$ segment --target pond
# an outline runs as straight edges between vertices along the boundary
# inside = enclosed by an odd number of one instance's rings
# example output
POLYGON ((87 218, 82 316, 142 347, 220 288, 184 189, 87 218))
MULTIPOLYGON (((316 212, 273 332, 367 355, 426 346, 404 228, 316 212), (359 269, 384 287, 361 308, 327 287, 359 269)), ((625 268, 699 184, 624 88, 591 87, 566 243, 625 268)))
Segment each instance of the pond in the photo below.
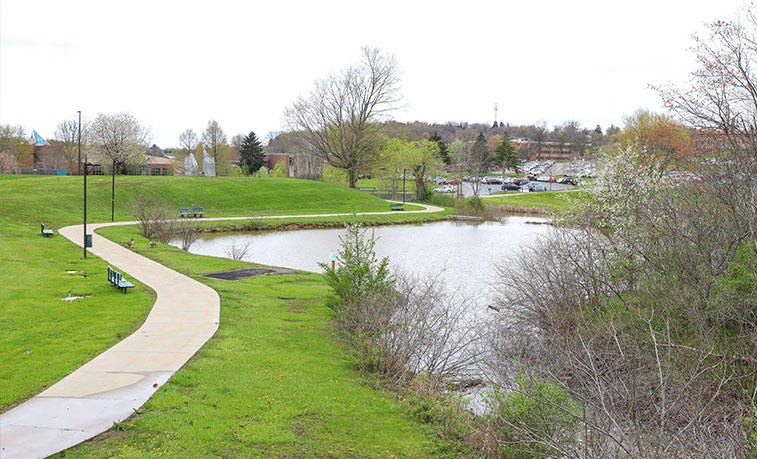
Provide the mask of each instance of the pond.
MULTIPOLYGON (((519 248, 550 230, 544 218, 517 216, 509 216, 498 222, 479 223, 450 221, 411 225, 382 226, 368 229, 368 234, 373 233, 378 239, 375 249, 378 257, 390 257, 390 267, 423 276, 438 276, 448 291, 472 299, 477 311, 485 311, 493 293, 497 266, 506 267, 519 248)), ((340 247, 339 237, 345 233, 344 229, 308 230, 209 234, 195 242, 190 249, 191 253, 224 257, 233 243, 238 246, 250 243, 246 261, 315 272, 323 272, 318 263, 329 263, 330 253, 340 247)))

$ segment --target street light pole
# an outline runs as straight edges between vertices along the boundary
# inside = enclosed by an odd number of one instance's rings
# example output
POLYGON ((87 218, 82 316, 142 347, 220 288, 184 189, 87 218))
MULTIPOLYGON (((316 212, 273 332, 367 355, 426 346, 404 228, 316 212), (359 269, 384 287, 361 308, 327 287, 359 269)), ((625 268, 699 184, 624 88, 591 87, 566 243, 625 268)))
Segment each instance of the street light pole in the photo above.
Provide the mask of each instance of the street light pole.
POLYGON ((115 196, 115 170, 117 162, 114 158, 113 162, 112 175, 112 220, 110 221, 114 222, 114 216, 115 196))
POLYGON ((378 184, 377 203, 377 211, 380 211, 380 200, 381 190, 380 186, 381 182, 381 169, 383 168, 378 168, 378 184))
POLYGON ((81 175, 81 111, 77 111, 78 115, 78 160, 77 175, 81 175))
POLYGON ((83 228, 84 226, 84 239, 83 248, 84 246, 83 253, 84 253, 83 258, 85 261, 87 258, 87 163, 85 160, 84 167, 84 223, 83 228))
POLYGON ((406 173, 407 169, 405 168, 403 171, 403 207, 405 203, 405 189, 406 173))

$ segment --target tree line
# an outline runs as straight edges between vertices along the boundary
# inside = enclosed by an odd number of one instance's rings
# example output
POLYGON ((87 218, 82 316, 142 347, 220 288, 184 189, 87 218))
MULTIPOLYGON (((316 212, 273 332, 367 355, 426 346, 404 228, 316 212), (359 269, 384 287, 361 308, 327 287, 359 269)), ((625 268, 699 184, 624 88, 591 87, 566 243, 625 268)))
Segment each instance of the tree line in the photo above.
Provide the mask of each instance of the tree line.
MULTIPOLYGON (((189 154, 194 155, 198 164, 202 164, 204 151, 215 160, 217 175, 231 175, 234 171, 232 165, 232 146, 240 156, 240 174, 251 175, 259 171, 264 165, 265 148, 255 132, 235 135, 229 142, 224 131, 216 120, 211 119, 202 133, 198 135, 191 127, 180 134, 177 147, 164 150, 154 144, 150 145, 151 135, 149 129, 132 115, 126 112, 112 114, 100 114, 93 120, 73 118, 59 122, 52 138, 47 140, 49 147, 42 156, 33 158, 35 167, 66 169, 74 173, 79 169, 79 145, 81 145, 81 163, 95 162, 116 173, 132 170, 144 164, 146 155, 159 156, 173 155, 177 161, 176 170, 183 172, 183 161, 189 154)), ((31 151, 29 135, 21 125, 0 125, 0 173, 12 172, 18 169, 23 156, 31 151)))

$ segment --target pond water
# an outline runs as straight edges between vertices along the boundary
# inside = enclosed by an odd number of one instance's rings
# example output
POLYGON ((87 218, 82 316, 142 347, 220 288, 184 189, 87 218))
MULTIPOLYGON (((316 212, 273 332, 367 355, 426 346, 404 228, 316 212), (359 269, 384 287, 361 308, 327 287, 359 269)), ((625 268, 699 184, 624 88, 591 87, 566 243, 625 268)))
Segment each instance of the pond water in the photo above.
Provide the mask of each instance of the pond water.
MULTIPOLYGON (((535 217, 509 216, 498 222, 473 223, 448 221, 414 225, 399 225, 368 228, 368 234, 373 233, 378 239, 375 249, 378 257, 390 257, 390 267, 423 276, 438 276, 448 291, 472 299, 477 310, 484 311, 491 298, 496 277, 496 266, 506 266, 518 249, 550 229, 545 219, 535 217)), ((340 247, 339 237, 345 234, 345 229, 321 229, 287 231, 209 234, 195 242, 190 249, 190 253, 226 257, 232 243, 238 246, 250 243, 246 261, 315 272, 323 272, 318 263, 329 263, 330 253, 340 247)))

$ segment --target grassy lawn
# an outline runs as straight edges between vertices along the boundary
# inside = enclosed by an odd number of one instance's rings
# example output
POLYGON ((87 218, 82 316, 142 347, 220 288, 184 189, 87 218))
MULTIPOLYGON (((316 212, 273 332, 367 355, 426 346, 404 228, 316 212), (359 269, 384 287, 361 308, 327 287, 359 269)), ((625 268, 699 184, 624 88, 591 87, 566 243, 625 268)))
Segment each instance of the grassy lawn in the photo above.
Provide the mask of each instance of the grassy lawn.
POLYGON ((569 209, 573 205, 570 200, 576 200, 581 199, 583 192, 578 191, 574 192, 551 192, 515 193, 497 195, 489 197, 484 197, 485 204, 499 204, 526 207, 535 207, 544 208, 557 211, 569 209))
MULTIPOLYGON (((222 300, 222 324, 217 336, 157 394, 140 416, 93 442, 76 449, 75 454, 96 457, 123 454, 138 457, 163 452, 175 457, 256 455, 271 456, 424 456, 432 454, 431 438, 408 418, 403 407, 387 393, 376 392, 361 383, 341 348, 327 332, 328 313, 321 304, 326 287, 317 275, 305 274, 226 282, 201 278, 220 293, 222 300), (136 444, 150 446, 135 454, 136 444)), ((153 304, 152 292, 141 284, 125 295, 106 282, 107 263, 92 255, 82 261, 82 251, 57 233, 60 227, 82 221, 82 177, 0 176, 0 282, 3 298, 0 314, 0 413, 43 390, 138 328, 153 304), (40 236, 41 221, 56 233, 51 239, 40 236), (70 302, 60 300, 70 294, 88 297, 70 302)), ((203 206, 209 216, 229 216, 376 211, 376 197, 363 192, 317 182, 282 179, 159 177, 116 177, 116 220, 132 219, 129 202, 139 191, 163 197, 176 207, 203 206)), ((225 259, 192 256, 168 247, 149 249, 146 242, 135 236, 135 250, 148 249, 148 254, 191 276, 241 265, 225 259)), ((110 220, 110 177, 89 177, 88 215, 91 222, 110 220)), ((388 213, 366 219, 376 223, 424 220, 437 216, 388 213)), ((293 217, 280 223, 321 224, 354 217, 324 219, 293 217)), ((126 240, 139 232, 136 227, 111 230, 116 240, 126 240)), ((388 203, 382 202, 382 210, 389 210, 388 203)))
POLYGON ((82 250, 58 234, 50 238, 40 236, 39 223, 35 218, 36 226, 20 224, 5 216, 0 221, 0 282, 2 293, 2 305, 0 309, 0 384, 0 412, 40 392, 138 328, 144 320, 153 302, 149 291, 140 284, 126 296, 107 282, 107 264, 95 256, 82 261, 82 250), (88 297, 72 301, 60 300, 70 295, 88 297))
POLYGON ((82 457, 259 457, 422 457, 434 455, 434 443, 426 430, 411 419, 406 409, 392 394, 375 390, 361 380, 340 344, 329 334, 329 312, 322 302, 328 289, 321 277, 314 274, 267 276, 231 281, 214 280, 198 274, 256 265, 219 258, 192 255, 170 246, 150 248, 134 226, 101 230, 100 234, 115 240, 135 239, 133 250, 193 277, 217 290, 222 300, 220 330, 137 414, 107 433, 65 452, 67 456, 82 457))
MULTIPOLYGON (((0 283, 3 295, 0 322, 3 332, 0 336, 0 385, 0 412, 6 411, 20 402, 40 392, 138 328, 152 305, 151 291, 140 285, 125 296, 106 282, 107 263, 92 255, 82 261, 82 251, 57 233, 59 227, 82 222, 82 177, 0 175, 0 283), (39 232, 42 221, 57 234, 51 238, 43 238, 39 232), (69 295, 87 297, 70 302, 61 300, 69 295)), ((288 179, 273 179, 178 177, 138 177, 118 176, 117 180, 116 220, 132 220, 130 201, 136 194, 142 192, 160 196, 176 206, 204 206, 209 216, 236 216, 249 215, 376 211, 377 199, 367 193, 317 182, 288 179)), ((110 221, 110 177, 88 177, 88 221, 110 221)), ((389 214, 367 218, 370 222, 381 222, 383 218, 392 223, 443 218, 433 214, 389 214)), ((295 218, 282 221, 272 220, 271 225, 324 223, 332 220, 345 221, 354 217, 338 218, 295 218)), ((382 201, 382 210, 389 210, 388 204, 382 201)))
MULTIPOLYGON (((377 199, 368 193, 320 182, 291 179, 255 179, 244 177, 167 177, 117 176, 116 181, 116 198, 115 221, 132 220, 131 203, 135 195, 143 192, 161 197, 177 208, 182 207, 204 207, 207 217, 302 214, 346 212, 377 212, 377 199)), ((16 176, 0 175, 0 208, 5 216, 14 216, 17 221, 37 225, 41 222, 77 223, 82 220, 82 178, 70 176, 16 176)), ((111 221, 111 176, 93 176, 88 178, 88 219, 93 222, 111 221)), ((381 211, 390 211, 389 204, 381 201, 381 211)))

